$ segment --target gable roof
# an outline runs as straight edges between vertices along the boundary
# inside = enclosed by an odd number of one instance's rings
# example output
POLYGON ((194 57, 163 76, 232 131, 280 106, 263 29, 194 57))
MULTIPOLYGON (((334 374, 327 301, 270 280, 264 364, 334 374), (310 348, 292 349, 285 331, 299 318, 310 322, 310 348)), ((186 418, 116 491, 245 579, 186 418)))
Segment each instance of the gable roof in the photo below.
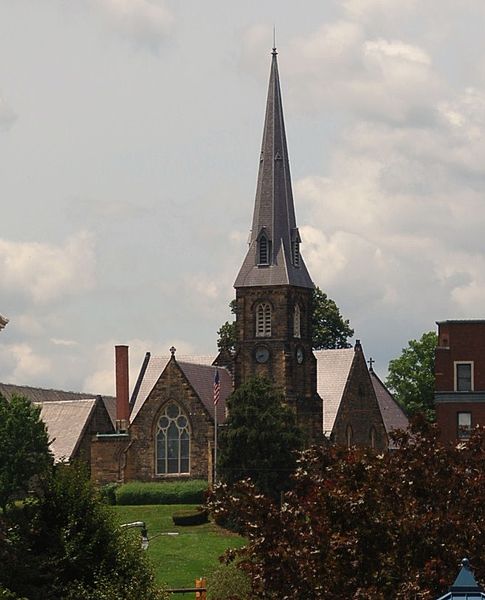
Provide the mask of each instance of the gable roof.
MULTIPOLYGON (((216 367, 212 365, 214 357, 199 357, 181 356, 174 359, 197 394, 212 418, 214 418, 213 388, 215 373, 218 369, 220 378, 220 398, 217 411, 218 423, 225 422, 225 402, 227 398, 233 391, 233 383, 231 373, 224 367, 216 367)), ((129 420, 133 421, 165 369, 172 357, 166 356, 154 356, 150 355, 144 364, 141 374, 141 381, 137 384, 138 390, 129 420)))
MULTIPOLYGON (((59 390, 39 388, 9 384, 0 383, 0 394, 9 400, 15 395, 24 396, 34 403, 76 401, 86 399, 92 399, 98 397, 94 394, 59 390)), ((116 397, 108 396, 101 397, 114 428, 116 420, 116 397)))
MULTIPOLYGON (((406 429, 409 425, 409 420, 405 413, 384 384, 373 370, 369 370, 369 372, 381 413, 386 431, 388 433, 393 430, 400 429, 406 429)), ((393 447, 391 440, 389 448, 393 447)))
POLYGON ((47 426, 49 441, 53 441, 50 446, 56 462, 65 459, 69 459, 73 457, 80 443, 96 404, 97 400, 96 398, 58 401, 35 402, 35 404, 41 407, 41 418, 47 426))
POLYGON ((325 435, 329 435, 332 431, 345 388, 347 383, 355 355, 355 351, 352 347, 348 349, 334 349, 313 351, 317 361, 317 391, 323 402, 323 431, 325 435))

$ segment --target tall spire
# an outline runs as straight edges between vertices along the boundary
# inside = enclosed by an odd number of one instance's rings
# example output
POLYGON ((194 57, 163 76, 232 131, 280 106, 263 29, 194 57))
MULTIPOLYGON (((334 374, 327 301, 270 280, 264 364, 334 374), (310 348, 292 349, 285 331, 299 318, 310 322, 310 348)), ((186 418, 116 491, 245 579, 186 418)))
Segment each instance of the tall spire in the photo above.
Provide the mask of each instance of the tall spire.
POLYGON ((277 60, 277 52, 275 46, 272 51, 272 58, 257 186, 249 249, 235 282, 235 287, 282 285, 291 285, 309 288, 314 287, 299 251, 300 238, 296 224, 285 130, 277 60))

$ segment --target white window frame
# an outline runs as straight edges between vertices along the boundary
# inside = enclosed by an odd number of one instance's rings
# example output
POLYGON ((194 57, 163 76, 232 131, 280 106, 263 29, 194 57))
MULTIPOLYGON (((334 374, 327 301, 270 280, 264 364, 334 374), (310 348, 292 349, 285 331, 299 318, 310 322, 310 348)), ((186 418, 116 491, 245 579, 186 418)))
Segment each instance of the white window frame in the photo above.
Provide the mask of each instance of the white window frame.
POLYGON ((474 361, 466 361, 462 360, 460 361, 454 361, 454 391, 460 393, 467 393, 467 391, 474 391, 474 361), (464 390, 462 391, 458 390, 458 365, 463 365, 465 364, 471 366, 470 371, 471 381, 470 390, 464 390))
POLYGON ((191 469, 191 456, 192 434, 190 423, 187 414, 180 404, 174 400, 170 400, 164 405, 163 409, 159 414, 156 421, 155 442, 155 473, 157 477, 177 477, 183 475, 190 475, 191 469), (179 431, 178 446, 178 472, 168 472, 168 428, 173 421, 179 431), (184 429, 188 435, 188 471, 181 471, 180 468, 182 460, 181 451, 181 433, 184 429), (158 466, 159 457, 158 454, 158 438, 160 433, 164 434, 165 454, 164 459, 159 459, 165 461, 165 471, 159 471, 158 466), (168 416, 167 409, 172 405, 178 406, 179 412, 178 416, 173 418, 168 416), (185 417, 187 423, 185 427, 180 427, 176 421, 181 416, 185 417), (170 423, 165 427, 161 427, 160 424, 161 417, 166 417, 170 423))
POLYGON ((457 411, 457 438, 463 440, 469 439, 471 435, 473 426, 472 411, 457 411), (460 415, 465 415, 469 416, 469 426, 460 426, 460 415))

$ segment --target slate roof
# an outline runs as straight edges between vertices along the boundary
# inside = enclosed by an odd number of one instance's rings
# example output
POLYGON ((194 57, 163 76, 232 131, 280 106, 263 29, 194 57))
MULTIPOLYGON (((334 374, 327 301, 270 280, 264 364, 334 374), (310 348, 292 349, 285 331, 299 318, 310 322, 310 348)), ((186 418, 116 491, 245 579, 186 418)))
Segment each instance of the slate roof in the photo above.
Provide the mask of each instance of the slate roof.
MULTIPOLYGON (((219 369, 220 381, 220 398, 217 411, 218 423, 223 423, 225 419, 225 402, 227 398, 233 391, 233 383, 231 374, 226 368, 211 366, 214 358, 206 356, 202 357, 178 356, 175 360, 199 397, 212 418, 214 419, 213 386, 216 369, 219 369)), ((129 420, 133 421, 160 377, 170 360, 170 356, 149 356, 148 362, 142 374, 142 379, 139 383, 138 391, 129 420)))
MULTIPOLYGON (((0 383, 0 394, 7 399, 11 399, 13 395, 19 395, 24 396, 34 403, 72 401, 76 401, 84 399, 94 399, 96 395, 89 393, 83 393, 59 390, 38 388, 27 386, 22 386, 11 384, 0 383)), ((113 425, 115 427, 116 417, 116 398, 109 396, 103 396, 102 400, 106 408, 113 425)))
POLYGON ((51 443, 50 447, 53 452, 55 461, 59 461, 64 459, 68 460, 74 455, 78 447, 96 404, 96 398, 58 401, 34 402, 41 407, 41 417, 46 425, 51 443))
POLYGON ((347 349, 339 349, 323 350, 313 351, 317 361, 317 391, 323 402, 323 431, 325 435, 330 435, 334 425, 337 414, 349 376, 353 361, 355 356, 355 352, 353 348, 347 349))
MULTIPOLYGON (((369 370, 370 375, 381 413, 386 431, 388 433, 393 430, 400 429, 408 429, 409 421, 405 413, 381 380, 373 370, 369 370)), ((391 441, 390 448, 394 447, 393 446, 391 441)))
POLYGON ((314 287, 301 255, 299 267, 295 267, 291 259, 291 241, 299 238, 296 223, 285 129, 276 50, 273 49, 265 118, 255 202, 249 249, 233 287, 288 285, 310 288, 314 287), (257 241, 263 229, 271 243, 271 265, 257 266, 257 241))

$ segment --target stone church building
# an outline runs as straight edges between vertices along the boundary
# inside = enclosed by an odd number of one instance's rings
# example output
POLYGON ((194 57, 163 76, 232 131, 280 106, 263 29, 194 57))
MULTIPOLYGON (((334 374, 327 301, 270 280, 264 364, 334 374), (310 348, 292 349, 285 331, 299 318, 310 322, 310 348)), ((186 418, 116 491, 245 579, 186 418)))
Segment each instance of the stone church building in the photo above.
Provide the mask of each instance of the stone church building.
POLYGON ((171 357, 153 357, 147 353, 131 397, 128 393, 128 348, 116 347, 117 413, 113 432, 95 435, 91 448, 91 467, 93 477, 97 482, 139 480, 149 481, 177 477, 211 478, 215 419, 212 384, 217 370, 220 381, 220 397, 217 407, 217 423, 223 425, 225 418, 225 401, 232 391, 254 375, 267 377, 281 389, 310 442, 318 443, 325 436, 340 444, 370 446, 383 451, 389 446, 388 432, 393 428, 392 420, 382 415, 400 413, 400 425, 407 421, 390 394, 378 393, 359 341, 351 349, 312 351, 311 321, 313 284, 300 248, 301 240, 296 221, 276 52, 273 48, 256 193, 249 247, 235 281, 237 338, 235 355, 228 360, 177 357, 175 348, 171 349, 171 357))
MULTIPOLYGON (((147 352, 130 397, 128 375, 128 347, 116 346, 116 399, 31 388, 24 394, 39 403, 51 437, 56 439, 56 459, 82 457, 88 461, 93 479, 99 483, 122 482, 133 480, 152 481, 169 478, 212 478, 215 424, 223 426, 226 418, 225 401, 233 390, 255 375, 267 377, 282 390, 309 442, 318 443, 324 436, 336 443, 345 445, 370 446, 382 451, 389 447, 389 431, 406 426, 408 419, 366 362, 361 344, 357 341, 354 348, 312 351, 312 300, 314 285, 304 261, 294 207, 276 51, 273 49, 252 225, 248 250, 235 280, 237 342, 234 356, 202 357, 180 357, 172 347, 170 356, 156 357, 147 352), (217 373, 219 401, 214 406, 214 382, 217 373)), ((0 386, 0 392, 8 397, 17 392, 16 386, 0 386)), ((0 328, 7 323, 0 319, 0 328)))

